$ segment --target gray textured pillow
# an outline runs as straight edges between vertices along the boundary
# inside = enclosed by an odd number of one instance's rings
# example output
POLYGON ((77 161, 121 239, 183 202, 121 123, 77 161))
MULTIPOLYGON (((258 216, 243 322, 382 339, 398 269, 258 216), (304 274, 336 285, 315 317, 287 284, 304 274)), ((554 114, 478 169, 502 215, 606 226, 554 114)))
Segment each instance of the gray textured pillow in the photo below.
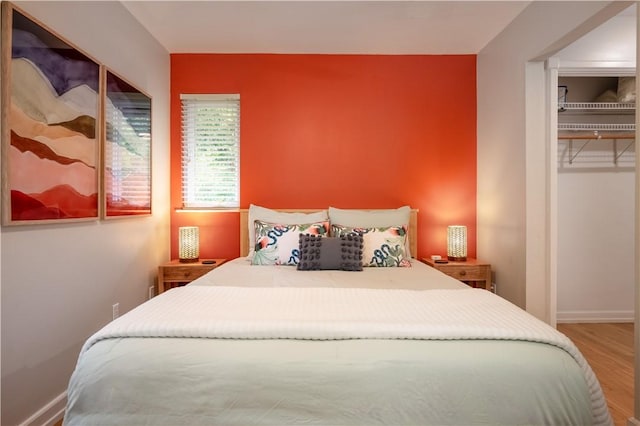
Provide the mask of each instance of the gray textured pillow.
POLYGON ((300 234, 299 239, 300 260, 297 266, 297 270, 332 270, 363 271, 362 258, 364 240, 362 236, 357 234, 350 234, 341 236, 336 238, 310 234, 300 234))

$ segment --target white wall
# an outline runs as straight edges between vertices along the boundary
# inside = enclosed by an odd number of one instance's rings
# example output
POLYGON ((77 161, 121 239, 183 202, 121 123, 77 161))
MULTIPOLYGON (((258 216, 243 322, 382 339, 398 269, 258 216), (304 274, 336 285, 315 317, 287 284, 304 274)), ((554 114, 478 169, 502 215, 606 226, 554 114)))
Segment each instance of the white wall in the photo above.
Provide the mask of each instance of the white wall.
MULTIPOLYGON (((630 3, 620 2, 532 2, 512 23, 479 53, 477 65, 478 109, 478 257, 492 263, 499 294, 548 322, 549 293, 545 276, 549 266, 545 248, 539 249, 547 242, 541 237, 548 233, 547 207, 545 201, 548 188, 545 170, 548 165, 539 162, 546 157, 544 133, 545 113, 541 107, 528 110, 527 90, 544 98, 544 87, 537 87, 535 91, 527 87, 526 71, 536 74, 545 73, 542 66, 530 68, 526 65, 531 61, 561 49, 620 11, 630 3), (527 121, 528 114, 536 115, 538 122, 527 121), (542 155, 531 157, 531 153, 541 151, 542 155), (539 273, 528 276, 527 271, 539 273), (528 219, 534 226, 528 228, 528 219), (542 216, 543 220, 533 220, 542 216)), ((535 78, 539 83, 544 78, 535 78)))
MULTIPOLYGON (((111 320, 112 304, 119 303, 122 314, 146 300, 149 286, 153 285, 158 263, 169 259, 169 54, 137 22, 119 2, 16 2, 18 6, 152 97, 152 217, 87 222, 61 225, 3 227, 1 238, 1 269, 2 425, 13 425, 28 419, 65 391, 82 343, 90 335, 111 320)), ((44 424, 47 413, 31 421, 44 424)))
POLYGON ((634 269, 635 175, 633 170, 614 170, 604 167, 599 170, 586 170, 578 166, 560 174, 558 179, 559 211, 558 250, 558 322, 611 322, 624 320, 633 321, 634 269))

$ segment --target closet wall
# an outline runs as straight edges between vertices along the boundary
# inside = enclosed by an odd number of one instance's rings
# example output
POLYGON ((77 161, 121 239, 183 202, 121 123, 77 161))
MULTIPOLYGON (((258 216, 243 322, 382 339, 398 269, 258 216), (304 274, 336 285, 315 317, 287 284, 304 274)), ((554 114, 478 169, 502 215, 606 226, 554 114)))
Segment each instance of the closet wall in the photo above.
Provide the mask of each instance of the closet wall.
POLYGON ((635 143, 633 128, 635 117, 634 105, 616 103, 623 90, 618 91, 619 77, 559 77, 559 85, 568 87, 567 100, 569 108, 558 112, 558 265, 557 314, 558 322, 588 322, 633 321, 634 279, 634 221, 635 143), (614 103, 590 104, 596 101, 613 101, 614 103), (571 105, 571 103, 588 103, 584 105, 571 105))

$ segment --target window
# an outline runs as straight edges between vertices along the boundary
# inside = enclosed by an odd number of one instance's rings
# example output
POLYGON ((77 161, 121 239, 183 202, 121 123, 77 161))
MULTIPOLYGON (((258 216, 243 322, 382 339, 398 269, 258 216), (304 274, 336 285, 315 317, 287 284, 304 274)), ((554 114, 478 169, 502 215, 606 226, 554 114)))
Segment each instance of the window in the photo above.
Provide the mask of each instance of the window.
POLYGON ((240 99, 239 95, 214 95, 182 94, 181 99, 182 123, 182 196, 183 208, 239 208, 239 161, 240 99))

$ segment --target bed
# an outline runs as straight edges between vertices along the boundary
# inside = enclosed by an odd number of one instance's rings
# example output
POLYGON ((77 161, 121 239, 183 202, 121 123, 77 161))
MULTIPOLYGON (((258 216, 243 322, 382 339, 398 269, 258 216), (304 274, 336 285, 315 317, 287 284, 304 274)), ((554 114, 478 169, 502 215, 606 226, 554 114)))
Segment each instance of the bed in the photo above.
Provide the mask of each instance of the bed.
MULTIPOLYGON (((69 385, 64 425, 112 424, 117 425, 249 425, 253 424, 356 425, 386 424, 391 425, 565 425, 612 424, 599 383, 583 357, 567 337, 487 290, 473 289, 416 260, 394 258, 401 267, 364 267, 357 271, 329 267, 307 271, 298 266, 263 264, 272 255, 256 256, 261 246, 258 227, 241 232, 242 256, 224 264, 186 286, 167 291, 120 317, 89 338, 83 347, 69 385)), ((405 222, 406 255, 417 253, 415 234, 416 212, 411 210, 405 222)), ((257 223, 250 210, 242 215, 244 225, 257 223)), ((300 240, 298 265, 304 263, 303 236, 300 240)), ((283 217, 265 210, 274 223, 286 221, 283 217)), ((319 213, 302 212, 299 221, 319 213)))

